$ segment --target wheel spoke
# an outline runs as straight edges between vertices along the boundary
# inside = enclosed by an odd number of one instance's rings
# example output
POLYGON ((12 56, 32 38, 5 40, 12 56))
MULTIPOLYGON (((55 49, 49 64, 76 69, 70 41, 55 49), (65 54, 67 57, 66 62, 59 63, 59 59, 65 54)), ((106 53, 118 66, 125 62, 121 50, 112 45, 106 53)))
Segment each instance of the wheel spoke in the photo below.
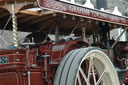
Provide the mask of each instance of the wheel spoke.
POLYGON ((82 74, 83 77, 87 84, 88 85, 90 85, 88 80, 86 76, 81 67, 79 69, 81 74, 82 74))
POLYGON ((89 65, 88 74, 88 80, 90 80, 90 77, 92 65, 93 61, 93 57, 91 57, 89 61, 89 65))
POLYGON ((107 71, 105 69, 104 71, 101 75, 96 84, 97 85, 99 85, 103 79, 104 77, 107 73, 107 71))
POLYGON ((79 73, 78 74, 78 81, 79 85, 83 85, 81 83, 81 81, 79 73))
POLYGON ((53 85, 120 85, 118 77, 113 65, 112 64, 108 56, 98 48, 92 47, 88 47, 86 48, 82 48, 74 50, 70 52, 65 56, 60 64, 57 69, 54 82, 53 81, 53 85))
MULTIPOLYGON (((94 66, 92 64, 93 80, 94 80, 94 85, 96 85, 96 76, 95 76, 96 74, 95 74, 94 66)), ((93 63, 92 63, 93 64, 93 63)))

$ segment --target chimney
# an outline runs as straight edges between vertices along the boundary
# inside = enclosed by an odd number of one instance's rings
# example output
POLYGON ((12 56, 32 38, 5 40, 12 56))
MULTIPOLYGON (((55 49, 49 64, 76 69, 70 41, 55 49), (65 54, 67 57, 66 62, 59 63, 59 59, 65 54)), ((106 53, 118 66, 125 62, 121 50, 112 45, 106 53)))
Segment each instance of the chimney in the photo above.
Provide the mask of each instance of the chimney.
POLYGON ((96 0, 97 9, 101 9, 102 8, 107 9, 108 8, 107 4, 107 0, 96 0))

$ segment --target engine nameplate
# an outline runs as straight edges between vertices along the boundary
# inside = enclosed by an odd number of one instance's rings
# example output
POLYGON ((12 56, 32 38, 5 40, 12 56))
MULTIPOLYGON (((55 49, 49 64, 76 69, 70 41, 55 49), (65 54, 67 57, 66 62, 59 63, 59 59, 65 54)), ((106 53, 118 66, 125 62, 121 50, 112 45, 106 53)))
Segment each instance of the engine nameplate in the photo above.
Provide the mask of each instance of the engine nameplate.
POLYGON ((9 61, 9 57, 7 56, 3 56, 1 57, 0 58, 0 64, 8 63, 9 61))

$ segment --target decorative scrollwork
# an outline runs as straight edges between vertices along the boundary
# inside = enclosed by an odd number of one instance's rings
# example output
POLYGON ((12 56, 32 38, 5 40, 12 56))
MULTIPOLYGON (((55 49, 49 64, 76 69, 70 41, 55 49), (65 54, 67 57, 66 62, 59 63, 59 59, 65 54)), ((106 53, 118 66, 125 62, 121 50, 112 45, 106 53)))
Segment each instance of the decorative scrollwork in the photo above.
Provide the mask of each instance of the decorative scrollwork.
POLYGON ((66 7, 64 7, 62 3, 52 0, 45 0, 44 3, 45 6, 49 8, 52 8, 57 10, 66 11, 66 7))

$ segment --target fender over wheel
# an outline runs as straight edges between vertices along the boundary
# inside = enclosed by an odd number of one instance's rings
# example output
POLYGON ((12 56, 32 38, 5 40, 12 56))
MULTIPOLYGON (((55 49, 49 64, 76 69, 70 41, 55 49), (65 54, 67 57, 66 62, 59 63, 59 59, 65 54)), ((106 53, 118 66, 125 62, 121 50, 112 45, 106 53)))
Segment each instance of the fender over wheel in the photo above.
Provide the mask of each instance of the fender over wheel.
POLYGON ((119 80, 116 72, 113 65, 108 57, 105 53, 101 51, 101 49, 93 47, 89 47, 87 48, 83 48, 74 50, 70 52, 65 56, 64 57, 58 68, 55 76, 54 85, 119 85, 119 80))

